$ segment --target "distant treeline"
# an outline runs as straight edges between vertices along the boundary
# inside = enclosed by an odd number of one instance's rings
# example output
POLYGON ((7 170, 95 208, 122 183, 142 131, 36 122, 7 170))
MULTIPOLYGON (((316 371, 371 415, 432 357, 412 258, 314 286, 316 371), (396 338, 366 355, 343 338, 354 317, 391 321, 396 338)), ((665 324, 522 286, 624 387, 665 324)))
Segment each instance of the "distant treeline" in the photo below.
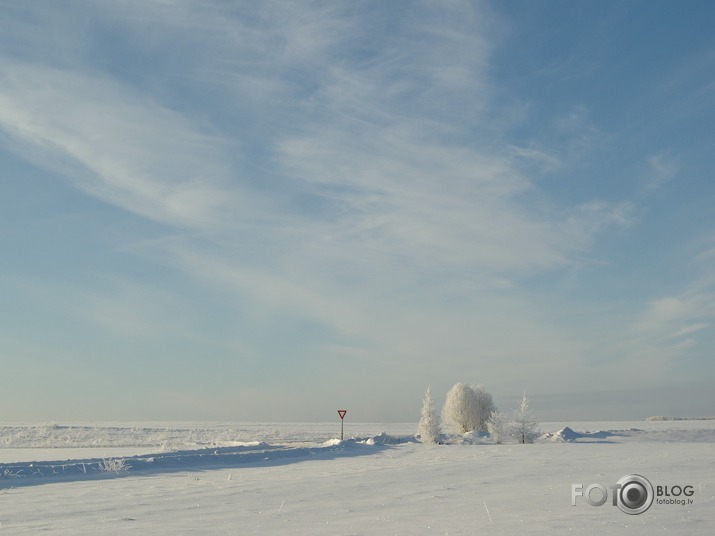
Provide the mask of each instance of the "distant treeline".
POLYGON ((715 420, 715 416, 705 417, 678 417, 656 416, 652 416, 645 419, 647 421, 671 421, 694 420, 715 420))

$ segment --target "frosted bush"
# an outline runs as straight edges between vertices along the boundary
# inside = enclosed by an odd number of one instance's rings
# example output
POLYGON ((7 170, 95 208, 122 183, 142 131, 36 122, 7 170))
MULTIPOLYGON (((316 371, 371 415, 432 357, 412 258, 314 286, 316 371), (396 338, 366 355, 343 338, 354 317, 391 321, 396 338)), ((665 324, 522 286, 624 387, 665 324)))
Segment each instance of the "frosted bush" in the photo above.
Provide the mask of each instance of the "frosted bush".
POLYGON ((486 424, 489 433, 493 441, 498 444, 502 443, 505 435, 507 421, 505 415, 499 411, 495 410, 491 414, 486 424))
POLYGON ((131 466, 127 465, 125 459, 115 458, 110 458, 104 459, 99 464, 98 468, 100 472, 112 473, 117 474, 128 471, 131 466))

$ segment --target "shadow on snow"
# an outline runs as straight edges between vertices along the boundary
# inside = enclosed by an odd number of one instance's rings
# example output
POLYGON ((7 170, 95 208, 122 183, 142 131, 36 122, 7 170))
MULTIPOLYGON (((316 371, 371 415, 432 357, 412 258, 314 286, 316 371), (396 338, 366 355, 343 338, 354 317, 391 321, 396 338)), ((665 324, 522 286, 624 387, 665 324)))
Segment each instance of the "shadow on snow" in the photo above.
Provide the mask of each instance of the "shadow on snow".
POLYGON ((354 439, 342 441, 332 440, 320 445, 300 447, 262 443, 253 443, 239 446, 195 449, 108 459, 94 458, 74 460, 13 463, 0 463, 0 489, 60 482, 107 479, 127 476, 150 475, 183 472, 192 472, 251 466, 278 466, 310 460, 329 460, 346 457, 367 456, 389 448, 401 440, 387 436, 379 436, 365 440, 354 439))

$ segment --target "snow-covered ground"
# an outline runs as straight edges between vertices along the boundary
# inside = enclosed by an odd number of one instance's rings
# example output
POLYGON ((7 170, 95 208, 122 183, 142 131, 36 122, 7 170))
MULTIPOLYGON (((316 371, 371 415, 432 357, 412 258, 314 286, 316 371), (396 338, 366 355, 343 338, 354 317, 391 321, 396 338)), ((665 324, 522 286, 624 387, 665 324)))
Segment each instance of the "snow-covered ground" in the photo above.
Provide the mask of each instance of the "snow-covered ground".
POLYGON ((209 423, 138 423, 0 424, 0 534, 34 534, 43 530, 56 534, 484 534, 713 534, 715 525, 715 421, 600 422, 596 423, 542 423, 543 436, 534 445, 493 445, 487 437, 464 437, 444 445, 423 445, 414 441, 415 424, 345 424, 346 441, 339 441, 339 423, 263 424, 209 423), (692 486, 693 494, 676 498, 686 504, 661 504, 659 496, 649 510, 639 515, 627 515, 609 501, 596 508, 580 497, 571 506, 572 484, 613 486, 620 477, 633 473, 645 476, 656 487, 692 486))

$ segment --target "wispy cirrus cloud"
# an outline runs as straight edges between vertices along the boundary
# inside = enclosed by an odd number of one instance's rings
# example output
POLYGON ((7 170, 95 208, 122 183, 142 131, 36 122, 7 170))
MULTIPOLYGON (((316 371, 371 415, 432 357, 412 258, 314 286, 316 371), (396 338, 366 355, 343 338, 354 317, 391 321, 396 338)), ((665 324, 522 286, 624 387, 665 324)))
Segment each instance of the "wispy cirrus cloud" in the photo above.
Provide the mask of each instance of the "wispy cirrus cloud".
MULTIPOLYGON (((197 117, 218 118, 217 110, 190 101, 163 102, 161 96, 179 98, 171 87, 150 91, 151 73, 147 70, 141 83, 129 83, 70 45, 64 52, 62 66, 5 58, 7 68, 0 81, 0 127, 15 141, 10 146, 38 165, 59 170, 80 190, 132 213, 179 228, 204 230, 219 244, 202 263, 203 247, 188 239, 172 246, 192 275, 240 289, 255 301, 300 316, 334 309, 294 290, 312 288, 311 295, 339 295, 347 300, 338 314, 319 313, 317 318, 342 330, 394 287, 409 293, 424 285, 452 296, 454 289, 507 289, 522 276, 583 263, 595 237, 610 226, 629 225, 631 205, 594 200, 568 207, 554 205, 521 166, 526 157, 549 169, 559 165, 559 158, 538 150, 490 144, 486 133, 472 138, 475 122, 489 121, 483 110, 492 97, 489 75, 490 13, 466 4, 438 10, 425 5, 410 13, 388 13, 397 30, 391 34, 372 30, 369 12, 332 7, 265 3, 248 19, 242 8, 188 2, 175 5, 132 2, 95 11, 96 21, 116 20, 150 56, 179 41, 184 60, 177 84, 202 94, 210 87, 220 87, 218 106, 247 122, 242 125, 201 124, 197 117), (242 244, 240 254, 227 247, 230 237, 242 244), (244 145, 260 146, 264 156, 253 156, 244 145), (254 290, 284 288, 279 293, 254 290), (364 289, 359 300, 352 289, 364 289)), ((162 73, 170 64, 155 66, 162 73)))
POLYGON ((676 177, 680 168, 677 159, 667 152, 660 152, 647 158, 649 173, 646 190, 655 190, 661 188, 676 177))
POLYGON ((644 382, 659 382, 669 375, 679 378, 688 378, 689 371, 681 366, 682 360, 688 356, 693 349, 697 349, 700 340, 707 337, 715 313, 712 289, 699 288, 697 283, 682 292, 651 301, 644 306, 640 314, 633 319, 632 323, 624 325, 624 331, 614 327, 614 333, 619 334, 613 339, 617 342, 616 355, 622 356, 622 363, 617 365, 617 369, 622 370, 624 378, 639 371, 644 382))
POLYGON ((221 140, 201 131, 180 115, 108 76, 52 68, 45 65, 21 63, 5 59, 1 62, 7 69, 0 79, 0 127, 12 140, 9 146, 36 164, 53 170, 58 167, 78 188, 109 203, 151 219, 181 226, 202 226, 214 219, 226 204, 226 182, 229 172, 221 140))

